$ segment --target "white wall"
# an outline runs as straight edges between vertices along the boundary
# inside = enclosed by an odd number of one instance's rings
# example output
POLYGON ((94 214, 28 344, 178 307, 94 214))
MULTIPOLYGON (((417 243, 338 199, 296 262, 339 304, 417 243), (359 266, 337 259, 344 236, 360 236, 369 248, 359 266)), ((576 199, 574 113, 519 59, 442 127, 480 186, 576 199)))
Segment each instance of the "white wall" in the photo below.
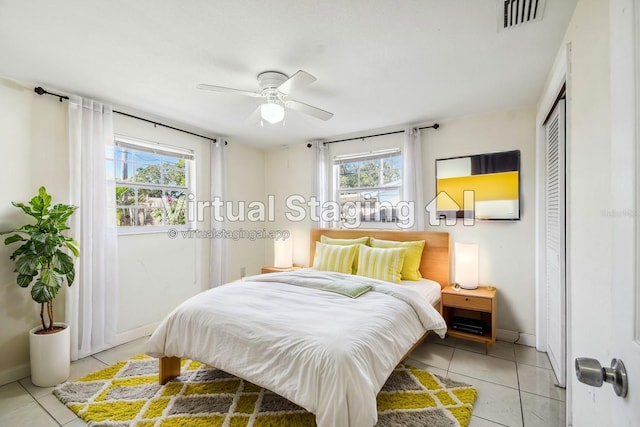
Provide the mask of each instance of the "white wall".
MULTIPOLYGON (((429 202, 435 195, 435 159, 456 156, 519 149, 521 153, 521 221, 478 222, 472 227, 457 225, 453 227, 440 226, 430 228, 451 232, 452 241, 479 242, 480 246, 480 281, 498 287, 498 328, 533 335, 535 331, 534 240, 535 178, 535 107, 528 107, 519 109, 440 121, 441 127, 437 130, 423 130, 423 176, 425 183, 425 203, 429 202)), ((274 194, 281 208, 288 194, 298 194, 308 196, 311 192, 312 181, 313 149, 309 149, 303 144, 272 150, 266 154, 265 179, 267 194, 274 194)), ((363 152, 402 146, 403 134, 368 139, 330 144, 330 155, 363 152)), ((299 265, 308 265, 310 221, 291 223, 285 220, 280 210, 276 226, 294 231, 294 262, 299 265)), ((272 248, 265 249, 267 263, 273 262, 272 248)))
MULTIPOLYGON (((264 182, 265 168, 263 151, 230 139, 229 144, 226 148, 225 157, 227 200, 233 203, 235 213, 243 202, 248 209, 251 202, 264 202, 265 196, 265 186, 264 182)), ((250 235, 240 236, 237 240, 228 240, 227 271, 227 277, 229 281, 239 279, 241 270, 244 267, 247 276, 260 273, 260 268, 265 264, 264 249, 270 242, 266 239, 251 240, 250 235)), ((231 231, 255 231, 270 230, 270 226, 262 221, 248 221, 227 222, 226 228, 231 231)))
MULTIPOLYGON (((24 224, 27 218, 20 210, 11 206, 11 201, 28 202, 43 184, 54 197, 54 202, 69 203, 67 133, 67 106, 55 98, 38 96, 33 91, 34 86, 0 78, 0 158, 4 160, 0 172, 0 182, 4 186, 0 192, 0 232, 6 232, 24 224)), ((0 348, 4 349, 0 362, 0 384, 29 375, 28 330, 39 324, 39 305, 31 299, 30 290, 17 287, 13 263, 8 257, 19 245, 5 246, 3 242, 6 235, 2 235, 0 245, 0 338, 0 348)), ((64 320, 64 296, 63 290, 54 303, 56 320, 64 320)))
MULTIPOLYGON (((307 148, 305 144, 298 144, 287 147, 270 150, 265 153, 264 179, 266 195, 275 197, 275 221, 268 223, 267 227, 276 230, 288 230, 293 237, 293 261, 294 265, 308 266, 309 258, 309 231, 312 226, 309 217, 299 222, 290 222, 285 219, 284 214, 287 210, 286 205, 286 198, 290 195, 299 195, 307 199, 312 195, 312 176, 314 157, 314 148, 307 148)), ((265 247, 265 265, 272 265, 274 260, 273 244, 269 241, 265 247)))
MULTIPOLYGON (((464 226, 460 223, 452 227, 443 225, 429 229, 450 232, 452 242, 479 242, 479 278, 481 284, 491 284, 497 287, 497 328, 535 336, 535 286, 534 275, 535 201, 535 107, 527 107, 519 109, 478 115, 438 122, 442 125, 438 130, 423 131, 423 147, 425 190, 425 203, 429 202, 435 195, 435 159, 518 149, 521 153, 520 196, 521 219, 517 221, 476 221, 473 226, 464 226)), ((533 345, 532 339, 522 336, 526 344, 533 345)))

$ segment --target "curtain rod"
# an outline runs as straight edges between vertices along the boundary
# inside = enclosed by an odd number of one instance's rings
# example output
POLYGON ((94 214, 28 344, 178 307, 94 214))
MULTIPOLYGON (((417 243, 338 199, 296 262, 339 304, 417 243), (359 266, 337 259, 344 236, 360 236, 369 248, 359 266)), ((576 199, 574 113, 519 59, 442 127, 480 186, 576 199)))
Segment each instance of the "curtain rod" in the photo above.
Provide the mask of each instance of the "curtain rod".
MULTIPOLYGON (((324 144, 330 144, 334 143, 350 141, 355 140, 363 140, 367 138, 389 135, 395 134, 404 133, 404 131, 392 131, 390 132, 382 133, 371 135, 369 135, 338 140, 322 142, 324 144)), ((441 126, 437 123, 429 126, 420 127, 417 129, 421 130, 430 128, 437 129, 441 126)), ((307 146, 308 148, 312 147, 312 143, 308 143, 307 146)))
MULTIPOLYGON (((160 126, 195 136, 212 141, 213 142, 217 142, 216 139, 182 129, 171 126, 158 122, 157 122, 137 116, 119 111, 113 109, 113 112, 121 115, 136 119, 150 123, 156 126, 160 126)), ((50 92, 46 90, 41 87, 34 88, 34 92, 40 95, 52 95, 50 96, 58 97, 60 102, 64 100, 69 100, 68 96, 58 94, 50 92)), ((228 143, 225 139, 225 145, 228 145, 228 143)))

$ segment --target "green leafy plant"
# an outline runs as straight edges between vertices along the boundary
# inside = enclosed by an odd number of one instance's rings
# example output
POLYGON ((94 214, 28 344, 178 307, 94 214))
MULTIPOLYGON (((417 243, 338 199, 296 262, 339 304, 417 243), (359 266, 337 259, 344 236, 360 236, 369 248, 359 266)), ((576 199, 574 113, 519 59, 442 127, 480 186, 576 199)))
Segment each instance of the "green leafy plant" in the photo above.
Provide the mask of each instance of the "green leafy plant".
POLYGON ((35 220, 35 224, 26 224, 17 229, 3 242, 7 245, 19 242, 24 242, 10 257, 15 263, 17 275, 17 284, 21 287, 26 288, 33 284, 31 288, 31 296, 34 301, 41 304, 40 316, 44 333, 54 332, 53 302, 64 282, 71 286, 75 277, 74 259, 62 250, 66 248, 76 257, 80 256, 78 243, 72 238, 66 236, 62 233, 69 228, 66 222, 78 207, 58 203, 52 206, 52 197, 46 191, 45 187, 40 187, 38 194, 27 204, 12 202, 12 205, 20 209, 35 220), (45 308, 49 322, 45 323, 45 308))

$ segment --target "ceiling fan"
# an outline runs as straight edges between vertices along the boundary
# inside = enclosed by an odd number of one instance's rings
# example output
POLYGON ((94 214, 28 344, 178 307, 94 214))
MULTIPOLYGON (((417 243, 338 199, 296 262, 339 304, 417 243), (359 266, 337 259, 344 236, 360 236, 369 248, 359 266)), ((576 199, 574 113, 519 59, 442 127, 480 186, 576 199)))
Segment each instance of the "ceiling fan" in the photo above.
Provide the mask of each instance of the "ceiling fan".
POLYGON ((262 119, 273 124, 283 121, 285 113, 285 108, 295 110, 325 121, 329 120, 334 114, 310 105, 288 98, 290 93, 306 86, 314 82, 316 78, 307 72, 300 70, 290 77, 280 72, 272 71, 266 71, 258 74, 257 78, 260 92, 254 92, 219 86, 204 84, 197 85, 198 90, 199 89, 231 93, 258 98, 264 98, 265 102, 259 106, 262 119))

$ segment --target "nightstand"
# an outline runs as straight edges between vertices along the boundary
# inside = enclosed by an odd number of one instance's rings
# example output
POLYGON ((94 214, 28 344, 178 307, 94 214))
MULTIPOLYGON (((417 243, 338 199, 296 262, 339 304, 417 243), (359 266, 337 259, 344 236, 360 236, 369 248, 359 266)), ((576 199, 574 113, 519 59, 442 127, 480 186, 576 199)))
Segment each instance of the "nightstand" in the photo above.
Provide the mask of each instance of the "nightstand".
POLYGON ((268 273, 283 272, 297 270, 301 268, 302 267, 296 266, 295 266, 287 268, 283 268, 268 266, 264 266, 260 269, 262 274, 268 273))
POLYGON ((452 285, 442 289, 441 300, 441 313, 446 322, 448 330, 447 334, 454 337, 485 343, 485 349, 496 341, 496 287, 481 286, 476 289, 470 290, 460 288, 456 290, 452 285), (476 333, 478 323, 482 323, 484 327, 483 333, 476 333), (458 318, 458 322, 453 322, 454 318, 458 318))

